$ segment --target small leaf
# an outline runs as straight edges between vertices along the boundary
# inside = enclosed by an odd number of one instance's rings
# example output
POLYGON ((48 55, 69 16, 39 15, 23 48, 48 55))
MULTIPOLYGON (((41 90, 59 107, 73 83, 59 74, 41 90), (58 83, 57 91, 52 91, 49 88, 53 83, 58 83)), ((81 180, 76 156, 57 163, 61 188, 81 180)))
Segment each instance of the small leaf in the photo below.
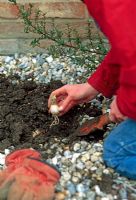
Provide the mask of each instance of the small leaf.
POLYGON ((9 0, 9 2, 14 3, 16 6, 16 3, 17 5, 16 0, 9 0))

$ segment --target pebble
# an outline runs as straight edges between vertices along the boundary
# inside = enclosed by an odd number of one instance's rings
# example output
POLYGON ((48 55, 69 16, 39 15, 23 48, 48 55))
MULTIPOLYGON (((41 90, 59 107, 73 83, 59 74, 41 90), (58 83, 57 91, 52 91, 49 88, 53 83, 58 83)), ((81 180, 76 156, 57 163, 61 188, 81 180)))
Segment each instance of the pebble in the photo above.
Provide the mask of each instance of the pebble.
POLYGON ((76 143, 73 148, 74 151, 76 152, 80 150, 81 149, 81 145, 78 143, 76 143))
POLYGON ((76 168, 81 170, 85 168, 85 167, 84 163, 83 163, 79 161, 76 165, 76 168))
POLYGON ((85 186, 81 183, 77 185, 76 188, 77 192, 82 193, 84 193, 86 190, 85 186))
POLYGON ((84 154, 81 158, 81 160, 83 163, 89 160, 90 159, 90 155, 91 154, 88 153, 84 154))
POLYGON ((79 182, 79 178, 78 177, 74 177, 73 175, 72 180, 72 182, 77 183, 79 182))
POLYGON ((74 195, 76 192, 76 188, 75 184, 74 184, 71 182, 70 181, 67 185, 67 188, 71 195, 74 195))
POLYGON ((77 159, 81 154, 79 153, 75 153, 72 155, 72 159, 71 162, 74 163, 75 163, 77 159))
POLYGON ((87 199, 90 200, 95 200, 96 198, 96 193, 93 191, 89 191, 87 194, 87 199))
POLYGON ((66 194, 60 192, 56 194, 55 199, 56 200, 65 200, 66 194))
POLYGON ((1 153, 0 154, 0 165, 5 165, 5 159, 6 155, 1 153))
POLYGON ((53 61, 53 58, 54 57, 50 56, 46 58, 46 60, 49 64, 50 63, 53 61))
POLYGON ((9 149, 5 149, 5 155, 7 155, 11 152, 10 151, 9 149))
POLYGON ((105 174, 110 174, 110 173, 109 169, 104 169, 103 172, 105 174))
POLYGON ((71 174, 68 172, 63 172, 62 174, 65 181, 67 181, 71 179, 71 174))
POLYGON ((72 158, 72 155, 70 151, 69 150, 65 150, 67 151, 64 151, 64 156, 67 158, 72 158))

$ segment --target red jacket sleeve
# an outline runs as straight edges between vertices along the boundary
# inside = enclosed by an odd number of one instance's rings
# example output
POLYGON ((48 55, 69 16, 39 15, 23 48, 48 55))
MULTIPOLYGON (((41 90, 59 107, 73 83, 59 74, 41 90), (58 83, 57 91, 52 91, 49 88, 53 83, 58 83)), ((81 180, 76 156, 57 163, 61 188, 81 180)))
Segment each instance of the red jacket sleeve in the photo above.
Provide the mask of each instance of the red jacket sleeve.
POLYGON ((88 78, 88 83, 92 85, 94 88, 105 96, 110 98, 111 96, 115 94, 119 86, 119 81, 120 67, 118 63, 114 58, 114 55, 112 49, 104 59, 102 63, 98 66, 97 70, 88 78))
MULTIPOLYGON (((119 86, 117 92, 117 101, 119 108, 123 114, 133 119, 136 119, 136 1, 128 0, 84 0, 91 14, 99 24, 102 30, 109 40, 111 46, 114 53, 114 57, 120 67, 120 75, 118 76, 119 80, 119 86)), ((111 79, 111 76, 108 78, 111 79)))

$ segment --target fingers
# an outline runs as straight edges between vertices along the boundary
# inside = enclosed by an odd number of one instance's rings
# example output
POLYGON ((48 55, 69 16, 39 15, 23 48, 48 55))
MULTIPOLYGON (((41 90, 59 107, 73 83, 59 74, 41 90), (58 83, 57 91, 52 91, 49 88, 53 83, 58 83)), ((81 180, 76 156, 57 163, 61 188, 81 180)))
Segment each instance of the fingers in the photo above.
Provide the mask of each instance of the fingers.
POLYGON ((48 107, 50 107, 51 103, 51 98, 54 94, 56 97, 58 102, 59 101, 61 100, 59 99, 64 97, 62 96, 66 96, 67 93, 66 90, 65 86, 64 86, 60 88, 55 90, 55 91, 52 92, 48 100, 48 107))
POLYGON ((29 190, 29 192, 27 189, 27 192, 26 190, 21 198, 21 200, 29 200, 27 199, 31 200, 34 200, 35 198, 34 192, 33 192, 29 190))
POLYGON ((75 100, 74 102, 70 96, 67 96, 64 101, 61 102, 61 104, 60 109, 61 107, 60 112, 60 116, 64 114, 70 110, 75 104, 75 100))
POLYGON ((118 123, 124 121, 120 118, 117 118, 116 115, 112 114, 109 114, 110 121, 113 122, 118 123))
POLYGON ((110 121, 117 123, 119 123, 127 119, 127 117, 121 114, 118 115, 112 112, 110 112, 109 115, 110 121))
POLYGON ((118 107, 117 102, 117 97, 115 96, 110 106, 111 109, 110 110, 109 117, 112 122, 114 122, 119 123, 127 119, 127 117, 122 114, 118 107))
POLYGON ((73 107, 74 107, 75 103, 74 102, 70 102, 64 107, 62 107, 62 111, 61 109, 59 116, 61 116, 67 112, 73 107))
POLYGON ((25 191, 25 188, 20 186, 22 185, 18 183, 15 177, 14 176, 14 181, 10 188, 8 192, 8 199, 21 200, 24 195, 25 191))
POLYGON ((50 109, 51 103, 51 98, 54 94, 55 95, 57 99, 57 103, 59 107, 60 114, 58 115, 60 116, 64 114, 70 110, 75 104, 75 102, 74 102, 72 97, 69 94, 67 90, 68 86, 69 85, 66 85, 52 92, 49 98, 48 102, 48 106, 50 109))

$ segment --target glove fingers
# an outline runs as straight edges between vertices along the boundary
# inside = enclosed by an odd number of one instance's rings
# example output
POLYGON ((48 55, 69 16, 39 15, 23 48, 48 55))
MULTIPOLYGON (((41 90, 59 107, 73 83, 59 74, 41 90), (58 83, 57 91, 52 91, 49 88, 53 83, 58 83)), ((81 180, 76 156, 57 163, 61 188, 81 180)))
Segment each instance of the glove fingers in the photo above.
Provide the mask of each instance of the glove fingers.
POLYGON ((36 175, 35 176, 39 177, 42 181, 48 183, 46 182, 53 184, 53 185, 57 183, 59 181, 60 177, 60 173, 53 167, 46 163, 44 163, 38 160, 31 158, 27 158, 29 159, 25 159, 24 163, 24 167, 29 168, 27 167, 32 168, 30 169, 34 171, 32 172, 36 175))
POLYGON ((1 186, 6 179, 9 174, 9 171, 6 169, 5 168, 2 172, 0 169, 0 188, 1 186))
POLYGON ((54 186, 50 185, 44 185, 44 186, 39 188, 38 197, 38 199, 36 200, 53 200, 55 195, 55 190, 54 186))
POLYGON ((41 159, 41 156, 39 152, 31 149, 24 149, 22 150, 17 150, 6 156, 5 163, 8 167, 10 165, 14 165, 18 164, 23 163, 24 159, 30 157, 36 158, 37 159, 41 159))
POLYGON ((3 183, 3 184, 0 188, 0 200, 6 200, 4 199, 9 200, 8 197, 8 195, 10 188, 14 181, 12 178, 10 181, 3 183))
POLYGON ((20 186, 22 185, 17 182, 15 181, 17 180, 15 180, 9 189, 8 195, 8 199, 6 200, 22 200, 22 198, 25 192, 25 188, 20 186))
MULTIPOLYGON (((23 195, 20 200, 36 200, 34 196, 34 193, 33 193, 28 190, 26 190, 23 194, 23 195)), ((37 198, 37 200, 38 200, 38 199, 37 198)))

